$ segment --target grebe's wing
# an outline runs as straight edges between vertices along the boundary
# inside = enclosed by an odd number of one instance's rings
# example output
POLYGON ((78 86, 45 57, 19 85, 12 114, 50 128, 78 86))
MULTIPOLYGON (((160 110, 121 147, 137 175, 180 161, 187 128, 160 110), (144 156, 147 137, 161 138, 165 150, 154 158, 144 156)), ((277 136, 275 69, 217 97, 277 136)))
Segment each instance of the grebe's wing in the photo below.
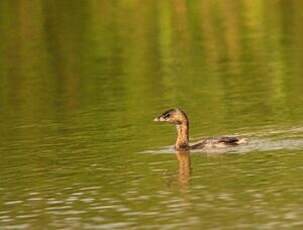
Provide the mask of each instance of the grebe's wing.
POLYGON ((232 146, 246 143, 248 142, 247 138, 231 137, 227 136, 223 136, 223 137, 212 138, 208 138, 201 141, 190 146, 190 149, 200 149, 209 147, 210 148, 217 147, 232 146))
POLYGON ((213 145, 219 144, 232 145, 237 145, 239 140, 239 138, 235 137, 219 137, 215 138, 207 138, 196 143, 190 146, 191 149, 198 149, 203 148, 208 146, 209 147, 213 145))
POLYGON ((234 145, 232 144, 238 144, 238 143, 240 139, 237 137, 221 137, 217 139, 217 142, 222 143, 234 145))
POLYGON ((248 143, 248 138, 244 137, 219 137, 217 141, 218 143, 222 143, 231 145, 246 144, 248 143))

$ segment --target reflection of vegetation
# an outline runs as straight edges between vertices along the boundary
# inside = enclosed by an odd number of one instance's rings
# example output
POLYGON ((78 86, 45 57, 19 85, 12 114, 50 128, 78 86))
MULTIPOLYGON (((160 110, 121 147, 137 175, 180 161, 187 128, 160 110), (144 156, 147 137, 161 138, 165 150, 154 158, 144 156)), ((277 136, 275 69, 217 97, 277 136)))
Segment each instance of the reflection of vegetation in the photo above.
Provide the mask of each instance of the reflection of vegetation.
MULTIPOLYGON (((42 2, 37 1, 1 1, 1 38, 1 81, 8 85, 3 93, 3 99, 8 97, 12 89, 17 100, 27 103, 32 109, 39 108, 46 103, 54 104, 59 100, 50 101, 49 96, 54 92, 64 97, 68 106, 79 106, 80 102, 96 101, 101 97, 109 98, 114 97, 141 106, 152 105, 152 101, 146 100, 140 105, 139 95, 146 98, 158 97, 170 104, 187 103, 184 91, 191 89, 193 94, 201 97, 196 103, 205 105, 204 97, 213 104, 221 103, 240 85, 241 91, 248 93, 259 87, 264 94, 265 101, 252 103, 263 103, 265 109, 273 104, 289 104, 287 83, 292 84, 292 80, 288 79, 297 64, 295 53, 287 51, 301 44, 301 39, 294 39, 302 36, 301 24, 296 23, 302 3, 298 1, 289 1, 286 6, 282 1, 265 2, 261 1, 194 1, 188 2, 180 0, 170 2, 152 1, 143 4, 139 1, 121 1, 117 2, 97 1, 82 1, 72 5, 57 1, 42 2), (200 83, 200 88, 191 88, 200 83), (42 86, 48 86, 47 91, 42 86)), ((233 105, 234 113, 242 110, 233 105)), ((220 115, 216 115, 216 119, 225 119, 220 115)), ((248 99, 244 95, 242 104, 248 99)), ((260 117, 265 112, 261 108, 260 117)))
MULTIPOLYGON (((182 105, 194 116, 193 121, 198 122, 203 117, 207 117, 212 125, 211 131, 232 127, 242 127, 244 123, 254 126, 258 122, 299 119, 303 113, 292 113, 301 102, 301 88, 302 82, 300 65, 302 58, 301 51, 296 52, 296 47, 301 47, 303 33, 299 22, 302 3, 298 1, 289 1, 286 6, 282 1, 189 1, 177 0, 169 2, 163 1, 151 1, 143 3, 139 1, 82 1, 71 4, 58 1, 11 1, 5 0, 0 2, 0 32, 1 38, 0 70, 2 113, 3 119, 19 118, 30 122, 42 118, 53 120, 65 116, 70 112, 98 106, 103 107, 95 118, 101 122, 109 115, 108 111, 123 111, 129 122, 136 116, 136 121, 143 121, 143 111, 152 113, 155 107, 167 107, 167 105, 182 105), (231 119, 227 125, 226 119, 241 114, 237 121, 231 119)), ((115 125, 121 125, 118 119, 115 125)), ((193 131, 197 127, 194 122, 193 131)))
MULTIPOLYGON (((1 99, 5 112, 14 111, 15 116, 25 117, 31 120, 38 116, 56 119, 56 113, 102 104, 102 111, 111 110, 114 106, 125 111, 125 115, 130 118, 145 108, 155 108, 157 104, 186 106, 189 111, 200 107, 199 111, 194 111, 197 117, 205 116, 212 120, 214 125, 213 130, 223 127, 228 116, 242 114, 243 122, 253 123, 271 119, 286 120, 302 116, 291 113, 300 102, 301 68, 299 68, 302 58, 301 52, 294 48, 302 46, 302 26, 297 22, 301 17, 300 9, 303 4, 299 1, 291 1, 286 4, 282 1, 189 1, 176 0, 171 2, 161 1, 150 1, 143 4, 139 1, 80 1, 72 5, 58 1, 5 1, 0 3, 1 22, 0 31, 2 39, 0 61, 1 99), (249 110, 250 116, 245 116, 249 110)), ((242 126, 241 122, 231 122, 233 126, 242 126)), ((101 121, 106 114, 100 114, 101 121)))
MULTIPOLYGON (((222 1, 206 0, 139 1, 135 0, 108 1, 104 0, 97 1, 21 0, 17 1, 0 0, 0 119, 0 140, 2 180, 1 188, 17 187, 20 194, 29 186, 46 189, 40 193, 50 194, 48 181, 52 181, 53 190, 66 187, 66 182, 87 182, 93 184, 97 181, 109 187, 107 194, 127 192, 129 183, 122 175, 129 174, 130 181, 138 179, 143 190, 155 186, 150 181, 156 178, 151 176, 144 180, 138 176, 137 168, 141 168, 145 178, 149 166, 131 165, 140 156, 131 156, 131 152, 162 143, 173 143, 174 135, 165 135, 171 132, 149 123, 155 114, 171 106, 184 106, 191 118, 192 134, 222 134, 246 127, 249 131, 256 126, 271 125, 297 124, 302 121, 303 110, 302 105, 302 49, 303 31, 301 26, 303 1, 226 0, 222 1), (93 165, 104 166, 99 176, 89 172, 93 165), (113 170, 112 176, 122 181, 112 185, 112 177, 105 178, 109 170, 113 170), (132 157, 133 162, 125 164, 132 157), (121 183, 128 184, 121 189, 121 183)), ((177 155, 180 163, 179 182, 187 188, 190 172, 190 160, 184 155, 177 155)), ((214 182, 223 187, 226 173, 210 166, 207 173, 201 175, 211 175, 212 169, 215 176, 201 180, 200 184, 214 182), (217 171, 223 175, 216 176, 217 171)), ((155 157, 144 156, 146 163, 155 157)), ((256 164, 250 164, 253 172, 256 164)), ((243 182, 251 181, 244 177, 243 182)), ((241 164, 235 164, 235 170, 241 164)), ((293 179, 300 178, 294 174, 293 179)), ((158 158, 165 159, 166 155, 158 158)))
MULTIPOLYGON (((175 105, 185 106, 193 117, 193 122, 200 122, 201 118, 208 118, 214 132, 218 129, 227 128, 226 119, 233 128, 245 125, 254 125, 259 122, 300 119, 303 112, 294 113, 302 101, 301 87, 302 36, 303 32, 300 25, 302 3, 298 1, 290 1, 286 4, 282 1, 181 1, 148 1, 143 4, 139 1, 81 1, 71 4, 60 1, 13 1, 5 0, 0 2, 0 32, 1 38, 0 51, 0 81, 2 112, 2 120, 21 119, 30 123, 42 118, 61 121, 63 115, 68 120, 70 112, 101 106, 102 108, 93 118, 101 122, 112 114, 108 112, 122 110, 129 123, 133 119, 138 122, 145 121, 143 114, 153 113, 154 108, 175 105), (236 122, 228 117, 240 115, 236 122)), ((120 126, 122 122, 118 119, 113 125, 120 126)))

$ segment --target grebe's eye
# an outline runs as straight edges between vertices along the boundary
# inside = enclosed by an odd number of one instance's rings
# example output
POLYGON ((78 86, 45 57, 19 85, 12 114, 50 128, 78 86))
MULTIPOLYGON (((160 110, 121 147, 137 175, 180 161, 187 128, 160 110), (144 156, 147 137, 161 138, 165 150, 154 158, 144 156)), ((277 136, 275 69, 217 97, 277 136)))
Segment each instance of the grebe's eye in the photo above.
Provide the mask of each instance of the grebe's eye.
POLYGON ((166 114, 162 117, 164 118, 165 118, 165 119, 170 117, 170 114, 166 114))

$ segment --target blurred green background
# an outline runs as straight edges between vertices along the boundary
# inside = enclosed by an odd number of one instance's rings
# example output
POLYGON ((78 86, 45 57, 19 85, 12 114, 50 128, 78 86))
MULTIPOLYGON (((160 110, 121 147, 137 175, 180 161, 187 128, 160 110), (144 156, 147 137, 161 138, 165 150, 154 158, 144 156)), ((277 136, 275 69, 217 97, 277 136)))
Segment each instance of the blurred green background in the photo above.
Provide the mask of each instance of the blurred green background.
POLYGON ((303 92, 303 49, 303 2, 298 0, 227 0, 223 1, 213 0, 190 1, 180 0, 121 0, 117 1, 99 0, 60 1, 56 0, 0 0, 0 147, 0 229, 53 229, 134 228, 199 229, 203 228, 230 229, 271 229, 303 226, 302 198, 303 186, 300 180, 302 173, 302 138, 303 92), (195 138, 214 135, 231 134, 249 135, 256 138, 250 151, 211 157, 205 154, 191 154, 191 172, 186 159, 181 160, 167 150, 158 151, 158 149, 174 143, 175 131, 173 127, 153 124, 152 118, 171 107, 181 107, 188 113, 191 123, 191 136, 195 138), (271 144, 267 139, 284 141, 271 144))

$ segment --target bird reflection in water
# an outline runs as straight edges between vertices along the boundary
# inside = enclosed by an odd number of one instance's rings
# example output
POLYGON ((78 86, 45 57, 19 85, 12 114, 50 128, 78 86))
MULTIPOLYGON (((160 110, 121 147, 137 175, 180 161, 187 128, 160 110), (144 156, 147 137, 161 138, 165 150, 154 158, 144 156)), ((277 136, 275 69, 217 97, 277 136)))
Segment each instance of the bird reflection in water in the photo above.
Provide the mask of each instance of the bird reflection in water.
POLYGON ((179 165, 178 170, 178 180, 181 191, 185 191, 184 192, 187 190, 190 179, 191 171, 191 165, 190 152, 185 150, 178 150, 177 152, 176 150, 176 155, 178 162, 179 165))

